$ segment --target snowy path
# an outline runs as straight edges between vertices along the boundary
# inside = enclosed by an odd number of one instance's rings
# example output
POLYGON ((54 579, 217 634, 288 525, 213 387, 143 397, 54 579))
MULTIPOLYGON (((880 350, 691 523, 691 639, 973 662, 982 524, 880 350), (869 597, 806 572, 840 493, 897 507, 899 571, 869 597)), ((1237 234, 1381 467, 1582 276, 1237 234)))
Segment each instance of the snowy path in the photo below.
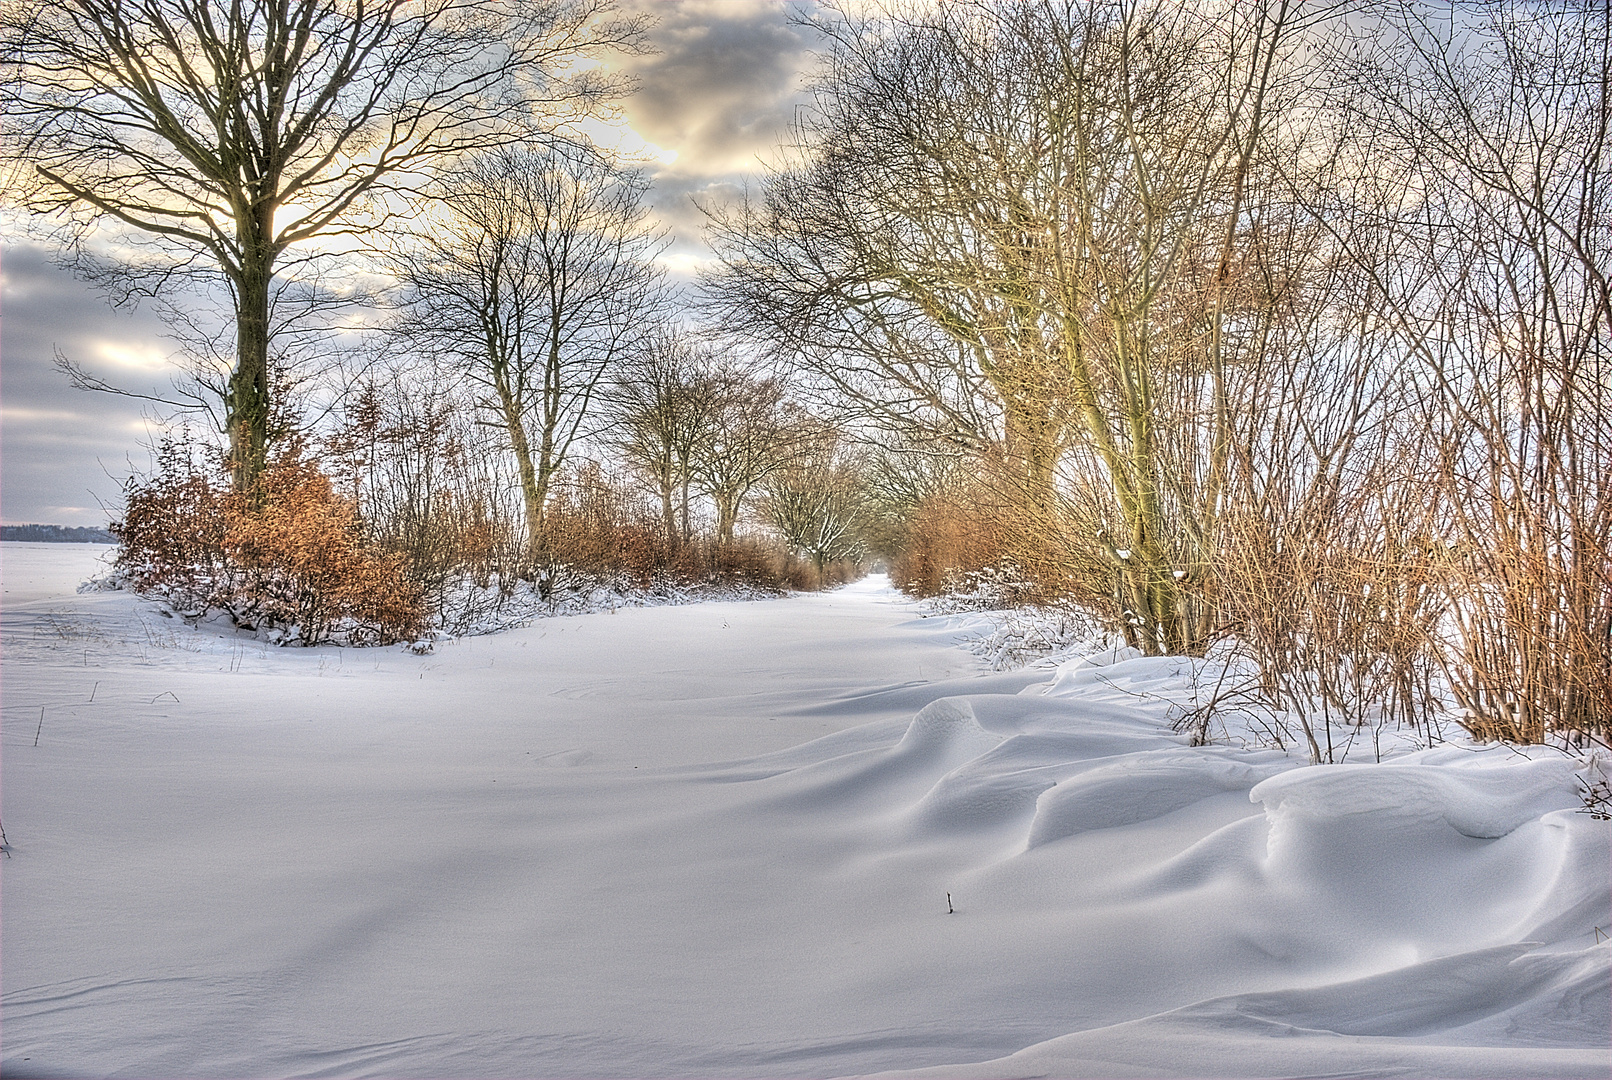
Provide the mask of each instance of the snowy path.
MULTIPOLYGON (((195 632, 120 594, 71 595, 89 548, 4 545, 3 820, 15 857, 4 862, 0 1070, 8 1076, 819 1076, 1008 1059, 956 1075, 1280 1075, 1407 1071, 1419 1075, 1608 1076, 1608 952, 1590 932, 1609 929, 1607 824, 1571 813, 1571 762, 1511 762, 1454 750, 1390 766, 1303 770, 1276 752, 1184 748, 1145 700, 1104 685, 1059 698, 1038 695, 1045 674, 982 675, 944 620, 927 620, 875 581, 828 595, 591 615, 444 645, 425 658, 394 650, 278 650, 195 632)), ((1166 687, 1172 675, 1152 661, 1132 673, 1133 688, 1166 687)))

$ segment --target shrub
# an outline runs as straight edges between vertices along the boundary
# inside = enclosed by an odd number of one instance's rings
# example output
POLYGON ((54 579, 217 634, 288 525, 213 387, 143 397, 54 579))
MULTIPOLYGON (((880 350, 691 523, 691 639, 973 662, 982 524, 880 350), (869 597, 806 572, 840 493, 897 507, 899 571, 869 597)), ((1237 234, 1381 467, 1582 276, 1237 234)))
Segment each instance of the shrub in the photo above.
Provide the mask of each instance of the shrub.
POLYGON ((545 532, 537 574, 540 587, 547 589, 604 581, 630 590, 706 584, 749 585, 764 589, 817 589, 855 578, 860 568, 853 563, 827 563, 820 572, 811 561, 797 557, 776 540, 744 535, 724 543, 708 534, 686 539, 670 537, 658 512, 645 495, 619 483, 594 462, 586 462, 556 479, 544 516, 545 532))
POLYGON ((902 550, 890 562, 890 579, 904 591, 914 596, 931 597, 947 591, 948 586, 969 574, 983 570, 1001 559, 1004 547, 1000 531, 975 502, 971 492, 933 494, 918 504, 911 517, 902 550))
POLYGON ((238 621, 267 624, 293 632, 304 645, 343 638, 350 644, 385 644, 418 638, 425 629, 427 614, 419 585, 410 579, 404 555, 379 551, 368 540, 354 503, 336 494, 328 478, 313 464, 290 455, 267 468, 254 491, 230 495, 226 502, 225 558, 242 574, 231 609, 238 621))
POLYGON ((443 381, 410 371, 365 379, 343 404, 330 433, 320 443, 320 460, 338 491, 353 498, 369 535, 385 550, 405 554, 412 576, 439 610, 456 594, 455 584, 467 579, 484 589, 495 583, 506 594, 527 568, 527 545, 519 490, 500 475, 503 448, 488 427, 476 423, 473 407, 443 381))
POLYGON ((121 546, 115 568, 133 591, 161 598, 182 615, 195 617, 224 604, 234 589, 233 575, 224 555, 225 520, 223 491, 218 482, 223 463, 209 460, 187 439, 164 439, 157 447, 155 472, 140 482, 131 477, 124 489, 125 514, 109 527, 121 546))
POLYGON ((211 462, 187 440, 167 440, 158 448, 158 467, 149 478, 127 484, 125 515, 112 529, 122 544, 116 564, 133 590, 164 600, 183 616, 199 617, 211 610, 224 610, 242 628, 266 630, 273 639, 310 644, 333 640, 353 644, 383 644, 418 638, 426 627, 427 611, 419 586, 409 578, 406 557, 381 551, 368 538, 354 504, 338 495, 325 475, 293 449, 269 465, 252 492, 231 493, 221 478, 221 462, 211 462))

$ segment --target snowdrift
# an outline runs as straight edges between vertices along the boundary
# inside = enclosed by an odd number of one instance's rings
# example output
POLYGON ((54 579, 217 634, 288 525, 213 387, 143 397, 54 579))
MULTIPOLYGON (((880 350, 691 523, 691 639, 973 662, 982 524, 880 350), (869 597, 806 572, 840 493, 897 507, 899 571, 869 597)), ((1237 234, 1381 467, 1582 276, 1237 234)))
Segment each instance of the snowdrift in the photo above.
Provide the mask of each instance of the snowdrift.
POLYGON ((984 673, 945 619, 924 619, 877 581, 829 595, 592 615, 440 646, 435 654, 270 650, 163 624, 118 593, 75 597, 19 579, 8 560, 5 630, 3 911, 4 1075, 337 1076, 1296 1076, 1609 1077, 1612 1063, 1612 824, 1584 815, 1575 779, 1587 765, 1556 751, 1449 744, 1329 767, 1255 744, 1191 747, 1166 721, 1194 693, 1184 664, 1114 652, 1039 672, 984 673))
POLYGON ((923 708, 891 746, 866 747, 850 732, 820 741, 815 761, 792 751, 789 767, 753 781, 761 802, 824 818, 850 818, 884 858, 925 845, 969 845, 967 908, 956 919, 995 918, 1003 905, 1024 915, 1054 907, 1096 939, 1131 933, 1132 954, 1084 941, 1061 958, 1082 973, 1086 1000, 1071 1000, 1071 1012, 1104 1019, 1102 987, 1132 983, 1139 971, 1156 971, 1158 998, 1202 998, 1151 1015, 1094 1026, 990 1062, 886 1074, 953 1076, 1226 1076, 1338 1074, 1332 1070, 1450 1076, 1600 1076, 1612 1072, 1612 968, 1607 824, 1585 816, 1576 780, 1585 763, 1550 750, 1450 745, 1406 753, 1384 763, 1306 766, 1280 750, 1188 746, 1162 722, 1163 705, 1181 692, 1179 662, 1120 651, 1063 664, 1049 685, 1022 694, 946 697, 923 708), (1166 939, 1174 958, 1135 955, 1148 948, 1143 920, 1166 939), (1031 874, 1042 880, 1039 904, 1016 903, 1031 874), (1222 824, 1236 800, 1260 811, 1222 824), (1229 995, 1215 993, 1239 982, 1273 989, 1229 995), (1173 842, 1148 851, 1167 821, 1173 842), (1123 837, 1153 824, 1132 846, 1123 837))

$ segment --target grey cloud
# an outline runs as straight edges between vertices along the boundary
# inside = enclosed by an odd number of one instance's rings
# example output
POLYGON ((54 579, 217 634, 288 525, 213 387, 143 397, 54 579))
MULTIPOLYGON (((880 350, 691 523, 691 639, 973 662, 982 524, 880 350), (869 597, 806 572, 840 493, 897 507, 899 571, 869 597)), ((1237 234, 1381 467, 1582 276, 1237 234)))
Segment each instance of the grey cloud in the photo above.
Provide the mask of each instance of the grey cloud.
POLYGON ((811 62, 813 43, 806 32, 788 22, 791 8, 775 3, 691 3, 649 5, 660 20, 651 37, 659 53, 629 66, 640 81, 639 91, 624 104, 627 121, 645 138, 680 155, 666 173, 693 178, 719 176, 753 169, 758 155, 765 155, 785 135, 800 93, 800 75, 811 62))
POLYGON ((674 250, 708 254, 703 235, 707 220, 702 208, 717 209, 741 198, 745 189, 744 178, 730 179, 715 179, 664 176, 657 179, 651 195, 653 209, 672 241, 674 250))
POLYGON ((166 351, 160 323, 148 312, 122 313, 111 308, 102 295, 52 264, 42 247, 14 243, 5 248, 0 293, 4 317, 0 325, 0 517, 8 524, 36 522, 69 525, 104 525, 108 515, 101 507, 116 505, 122 478, 147 461, 142 445, 152 431, 140 401, 72 389, 52 364, 56 348, 101 376, 138 392, 161 392, 169 389, 161 371, 142 372, 104 361, 104 346, 131 346, 142 352, 166 351))

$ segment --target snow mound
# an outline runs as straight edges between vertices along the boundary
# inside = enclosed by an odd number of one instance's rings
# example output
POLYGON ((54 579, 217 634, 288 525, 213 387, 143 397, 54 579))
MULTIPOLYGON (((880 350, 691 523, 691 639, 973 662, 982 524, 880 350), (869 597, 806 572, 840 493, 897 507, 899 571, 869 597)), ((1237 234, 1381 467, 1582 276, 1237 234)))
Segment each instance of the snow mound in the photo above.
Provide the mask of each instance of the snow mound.
POLYGON ((1526 760, 1497 767, 1465 768, 1447 758, 1439 764, 1420 764, 1413 758, 1377 765, 1311 766, 1265 780, 1249 795, 1253 801, 1263 803, 1273 823, 1302 829, 1298 823, 1333 819, 1368 818, 1380 827, 1392 828, 1441 822, 1466 838, 1493 839, 1505 836, 1546 810, 1571 808, 1580 804, 1574 778, 1577 765, 1567 759, 1526 760))
POLYGON ((1158 1015, 1047 1040, 1004 1058, 976 1064, 877 1074, 881 1076, 973 1077, 1239 1077, 1258 1076, 1593 1077, 1612 1073, 1608 1019, 1612 1012, 1612 947, 1603 945, 1570 953, 1540 954, 1526 943, 1439 958, 1381 975, 1319 987, 1236 995, 1202 1001, 1158 1015))
POLYGON ((1035 816, 1026 845, 1033 848, 1086 830, 1112 828, 1150 820, 1185 808, 1204 799, 1229 792, 1246 791, 1278 772, 1292 768, 1292 762, 1275 753, 1241 754, 1218 748, 1172 754, 1154 750, 1094 767, 1050 788, 1037 799, 1035 816))
POLYGON ((809 744, 766 782, 788 786, 791 808, 842 811, 865 837, 864 866, 904 865, 950 851, 938 888, 959 900, 958 919, 986 919, 1046 918, 1067 920, 1062 949, 1026 966, 1025 979, 1064 963, 1074 1033, 983 1064, 921 1070, 912 1076, 1233 1076, 1310 1074, 1318 1061, 1347 1061, 1346 1072, 1457 1076, 1572 1076, 1612 1074, 1612 969, 1604 940, 1612 924, 1608 827, 1582 813, 1575 778, 1586 764, 1553 751, 1444 746, 1381 763, 1312 766, 1282 751, 1190 746, 1164 722, 1177 662, 1115 652, 1064 664, 1045 695, 968 695, 934 701, 907 723, 838 733, 812 762, 809 744), (1123 944, 1173 925, 1171 955, 1122 959, 1123 944))
POLYGON ((1107 672, 1103 670, 1143 658, 1143 654, 1137 649, 1127 646, 1114 646, 1065 661, 1058 666, 1051 684, 1043 693, 1047 696, 1066 696, 1102 679, 1107 672))

